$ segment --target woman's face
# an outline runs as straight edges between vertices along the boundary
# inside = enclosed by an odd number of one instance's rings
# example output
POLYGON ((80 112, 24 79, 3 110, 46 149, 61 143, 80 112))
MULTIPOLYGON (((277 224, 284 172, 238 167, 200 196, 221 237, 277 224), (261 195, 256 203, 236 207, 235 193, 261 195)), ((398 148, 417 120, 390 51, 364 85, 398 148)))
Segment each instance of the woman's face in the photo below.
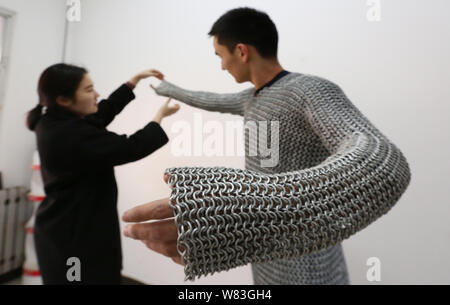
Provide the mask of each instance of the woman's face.
POLYGON ((84 117, 88 115, 96 113, 98 110, 97 101, 99 94, 95 91, 92 80, 88 74, 85 74, 75 94, 75 101, 68 106, 67 107, 69 110, 75 113, 81 117, 84 117))

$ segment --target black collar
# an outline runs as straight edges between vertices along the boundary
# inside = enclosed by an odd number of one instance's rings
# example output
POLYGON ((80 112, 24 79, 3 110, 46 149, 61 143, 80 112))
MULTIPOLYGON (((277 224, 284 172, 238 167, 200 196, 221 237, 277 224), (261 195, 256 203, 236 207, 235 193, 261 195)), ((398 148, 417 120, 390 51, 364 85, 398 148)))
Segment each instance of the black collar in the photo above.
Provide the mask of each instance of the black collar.
POLYGON ((75 118, 79 116, 68 110, 58 106, 53 106, 55 107, 49 107, 45 113, 51 116, 64 119, 69 118, 75 118))
POLYGON ((273 84, 278 80, 287 75, 291 73, 289 72, 285 70, 284 70, 279 73, 270 81, 260 88, 254 92, 254 96, 255 96, 263 89, 267 87, 269 87, 273 84))

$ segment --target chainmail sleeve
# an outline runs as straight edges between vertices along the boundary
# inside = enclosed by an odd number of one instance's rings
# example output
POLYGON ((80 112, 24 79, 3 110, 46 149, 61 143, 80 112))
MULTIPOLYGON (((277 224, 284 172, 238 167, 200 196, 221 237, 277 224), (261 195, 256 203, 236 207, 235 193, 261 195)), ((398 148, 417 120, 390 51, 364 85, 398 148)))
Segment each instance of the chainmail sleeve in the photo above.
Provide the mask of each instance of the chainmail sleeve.
POLYGON ((166 81, 162 81, 160 85, 156 89, 156 94, 173 98, 191 106, 209 111, 214 111, 224 113, 228 113, 243 116, 244 107, 245 103, 252 94, 254 90, 251 88, 238 93, 224 94, 196 91, 191 91, 183 89, 166 81))
MULTIPOLYGON (((383 135, 350 103, 338 86, 320 79, 304 85, 299 83, 289 91, 289 103, 298 103, 299 115, 308 122, 330 153, 324 161, 312 167, 290 172, 270 174, 248 170, 219 167, 208 168, 196 167, 171 168, 166 170, 171 188, 170 204, 173 209, 178 232, 178 249, 185 265, 186 280, 248 264, 265 262, 277 259, 297 257, 316 252, 339 243, 353 234, 363 229, 389 211, 405 191, 410 181, 410 170, 407 161, 400 150, 383 135), (333 95, 333 102, 328 101, 333 95)), ((295 152, 281 152, 287 155, 295 152)))

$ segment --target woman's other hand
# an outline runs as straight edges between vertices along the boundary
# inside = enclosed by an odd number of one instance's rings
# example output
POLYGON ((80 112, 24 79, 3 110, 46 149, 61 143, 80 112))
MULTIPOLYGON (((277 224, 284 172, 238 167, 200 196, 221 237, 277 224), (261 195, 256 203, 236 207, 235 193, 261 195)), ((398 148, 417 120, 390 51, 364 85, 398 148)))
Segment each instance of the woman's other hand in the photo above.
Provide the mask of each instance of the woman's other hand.
POLYGON ((157 122, 157 123, 161 124, 162 119, 166 117, 170 116, 177 112, 180 108, 180 106, 179 104, 175 104, 174 106, 169 105, 171 98, 169 98, 166 102, 159 110, 153 121, 157 122))

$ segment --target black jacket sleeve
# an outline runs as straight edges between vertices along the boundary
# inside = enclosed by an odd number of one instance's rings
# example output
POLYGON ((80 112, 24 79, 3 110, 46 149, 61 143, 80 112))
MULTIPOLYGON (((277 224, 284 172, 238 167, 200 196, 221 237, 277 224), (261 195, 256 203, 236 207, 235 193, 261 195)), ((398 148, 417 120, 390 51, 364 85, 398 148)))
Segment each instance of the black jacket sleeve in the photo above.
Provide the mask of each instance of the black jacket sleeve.
POLYGON ((73 146, 75 157, 79 166, 92 168, 99 167, 107 167, 120 165, 136 161, 149 155, 166 144, 168 141, 168 137, 160 125, 155 122, 151 122, 142 129, 130 136, 121 135, 108 131, 104 129, 100 129, 80 119, 76 134, 77 138, 73 143, 78 143, 73 146))
POLYGON ((87 116, 85 119, 99 126, 105 127, 109 125, 118 114, 124 109, 127 104, 135 98, 135 96, 131 88, 124 84, 123 84, 109 96, 109 98, 101 101, 98 105, 98 109, 97 113, 87 116))

